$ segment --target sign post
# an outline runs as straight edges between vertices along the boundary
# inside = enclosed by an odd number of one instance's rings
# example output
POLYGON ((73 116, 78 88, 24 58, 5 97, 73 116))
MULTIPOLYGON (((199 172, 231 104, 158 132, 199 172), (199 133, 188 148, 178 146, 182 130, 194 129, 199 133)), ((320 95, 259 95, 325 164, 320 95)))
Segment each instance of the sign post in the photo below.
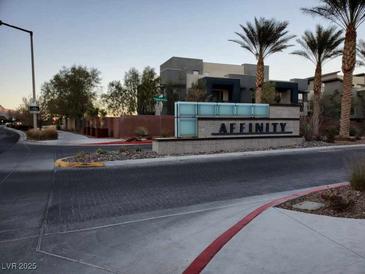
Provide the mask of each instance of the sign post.
POLYGON ((166 96, 160 95, 158 96, 154 96, 154 99, 156 103, 155 104, 155 114, 156 116, 160 116, 162 112, 163 108, 163 102, 167 102, 167 100, 166 96))
MULTIPOLYGON (((36 97, 35 78, 35 71, 34 58, 33 39, 33 32, 29 30, 22 28, 9 24, 6 23, 0 20, 0 26, 2 25, 15 29, 28 33, 30 36, 30 40, 31 58, 32 78, 32 86, 33 100, 35 103, 36 97)), ((37 127, 37 112, 30 112, 33 113, 33 124, 35 130, 37 127)))

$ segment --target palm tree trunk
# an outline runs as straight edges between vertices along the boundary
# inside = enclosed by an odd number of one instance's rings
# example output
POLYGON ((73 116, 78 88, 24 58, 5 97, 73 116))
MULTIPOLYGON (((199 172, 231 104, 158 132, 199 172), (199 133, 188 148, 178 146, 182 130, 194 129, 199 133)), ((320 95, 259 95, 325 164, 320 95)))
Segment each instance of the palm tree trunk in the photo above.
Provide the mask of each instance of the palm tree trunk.
POLYGON ((316 139, 320 138, 319 137, 319 130, 320 110, 320 99, 321 95, 322 79, 322 67, 321 63, 318 63, 316 67, 315 73, 314 84, 314 88, 313 107, 313 111, 311 123, 312 123, 312 137, 316 139))
POLYGON ((356 28, 350 25, 346 32, 342 63, 342 70, 344 74, 343 85, 343 92, 341 104, 340 134, 340 138, 348 138, 350 129, 350 120, 351 110, 352 94, 353 72, 355 67, 356 61, 356 36, 357 38, 356 28))
POLYGON ((259 56, 257 64, 256 79, 256 103, 261 103, 262 101, 262 97, 261 99, 264 80, 264 60, 263 56, 259 56))

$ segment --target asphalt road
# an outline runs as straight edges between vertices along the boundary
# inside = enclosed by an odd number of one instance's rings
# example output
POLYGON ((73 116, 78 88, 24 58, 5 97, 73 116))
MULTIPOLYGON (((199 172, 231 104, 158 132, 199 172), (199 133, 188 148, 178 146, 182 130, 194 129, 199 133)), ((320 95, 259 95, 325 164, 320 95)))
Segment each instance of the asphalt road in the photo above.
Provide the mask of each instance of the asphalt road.
MULTIPOLYGON (((341 182, 348 179, 348 169, 351 162, 365 155, 365 148, 279 154, 268 156, 248 156, 237 158, 230 158, 203 160, 179 163, 168 163, 157 166, 120 167, 116 168, 64 170, 54 170, 53 160, 82 151, 96 150, 90 147, 57 147, 28 145, 18 142, 18 135, 0 128, 0 263, 23 262, 37 262, 37 273, 99 273, 110 272, 133 273, 133 267, 127 272, 120 271, 127 266, 99 259, 105 255, 109 258, 111 254, 96 255, 102 241, 110 245, 117 239, 132 249, 136 243, 144 246, 150 239, 141 240, 142 234, 131 236, 127 233, 109 234, 105 231, 97 237, 87 231, 91 227, 102 227, 117 223, 126 219, 133 220, 134 216, 171 210, 178 213, 180 208, 191 206, 197 207, 209 203, 224 203, 245 197, 299 189, 319 185, 341 182), (60 239, 58 235, 80 229, 79 238, 91 236, 92 242, 82 248, 83 255, 73 254, 74 250, 68 247, 78 239, 60 239)), ((176 224, 150 222, 133 228, 135 232, 150 229, 159 231, 159 237, 172 237, 163 233, 165 228, 176 224)), ((123 245, 122 251, 126 253, 128 249, 123 245)), ((184 223, 191 220, 184 218, 184 223)), ((143 273, 150 273, 146 268, 143 273)))

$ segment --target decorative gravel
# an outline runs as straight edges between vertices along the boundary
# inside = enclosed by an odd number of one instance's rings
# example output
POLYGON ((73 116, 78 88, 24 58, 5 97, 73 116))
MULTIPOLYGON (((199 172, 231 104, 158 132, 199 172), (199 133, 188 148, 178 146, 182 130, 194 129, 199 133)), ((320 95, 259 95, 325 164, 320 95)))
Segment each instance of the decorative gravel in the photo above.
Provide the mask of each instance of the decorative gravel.
POLYGON ((278 206, 278 207, 286 209, 291 210, 314 214, 323 215, 346 218, 365 219, 365 192, 355 191, 349 186, 339 188, 326 190, 319 192, 307 195, 284 203, 278 206), (292 207, 292 206, 305 201, 316 202, 325 204, 325 206, 319 209, 315 210, 304 210, 292 207), (345 206, 338 207, 326 197, 339 197, 345 206))
MULTIPOLYGON (((80 162, 84 163, 95 162, 114 161, 139 159, 156 158, 167 157, 164 155, 159 155, 158 153, 151 151, 146 151, 127 149, 122 148, 114 151, 107 151, 102 149, 98 149, 92 153, 81 152, 71 157, 65 159, 65 161, 70 162, 80 162)), ((326 142, 312 141, 314 142, 306 142, 301 145, 291 146, 286 146, 277 148, 269 148, 264 151, 289 148, 304 148, 311 147, 330 146, 335 144, 324 143, 326 142)), ((215 151, 217 152, 205 153, 196 153, 195 155, 215 154, 220 153, 226 153, 229 151, 215 151)), ((245 149, 247 150, 235 151, 238 152, 261 151, 263 149, 245 149)), ((175 154, 169 156, 183 156, 180 154, 175 154)))
POLYGON ((163 157, 155 152, 149 151, 135 151, 131 150, 113 151, 104 151, 98 150, 94 153, 85 153, 81 152, 76 155, 72 157, 66 158, 65 161, 70 162, 83 162, 81 163, 97 162, 112 161, 125 160, 142 159, 163 157))

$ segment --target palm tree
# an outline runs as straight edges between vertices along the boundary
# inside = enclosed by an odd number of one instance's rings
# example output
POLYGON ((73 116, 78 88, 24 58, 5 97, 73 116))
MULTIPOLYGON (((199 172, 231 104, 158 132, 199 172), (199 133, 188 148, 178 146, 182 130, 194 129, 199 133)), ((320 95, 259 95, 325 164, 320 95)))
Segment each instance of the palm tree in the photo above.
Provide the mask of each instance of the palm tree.
POLYGON ((360 39, 359 44, 357 48, 357 56, 359 60, 357 62, 358 65, 361 66, 365 66, 365 41, 360 39))
POLYGON ((236 32, 240 39, 236 40, 228 40, 237 43, 243 48, 254 54, 257 60, 256 83, 256 103, 261 103, 261 98, 262 90, 264 82, 264 61, 266 57, 274 53, 280 52, 293 45, 288 44, 289 40, 295 37, 294 35, 289 35, 287 30, 288 22, 285 21, 281 22, 274 20, 276 19, 254 18, 254 24, 247 22, 245 26, 240 25, 243 31, 243 33, 236 32))
POLYGON ((338 30, 334 27, 330 27, 326 29, 319 25, 317 25, 315 32, 305 31, 304 35, 299 39, 296 40, 302 49, 294 51, 292 54, 301 56, 311 61, 315 66, 314 91, 312 121, 312 137, 317 138, 319 137, 319 127, 320 105, 322 79, 322 67, 325 62, 338 56, 342 53, 339 47, 344 39, 342 36, 343 30, 338 30))
POLYGON ((340 133, 340 137, 345 138, 349 138, 352 94, 353 73, 356 63, 357 28, 365 21, 365 0, 319 0, 321 5, 311 8, 307 8, 301 9, 306 13, 313 15, 318 15, 333 22, 341 27, 345 32, 345 41, 342 60, 342 70, 344 75, 343 84, 343 93, 341 105, 340 133))

